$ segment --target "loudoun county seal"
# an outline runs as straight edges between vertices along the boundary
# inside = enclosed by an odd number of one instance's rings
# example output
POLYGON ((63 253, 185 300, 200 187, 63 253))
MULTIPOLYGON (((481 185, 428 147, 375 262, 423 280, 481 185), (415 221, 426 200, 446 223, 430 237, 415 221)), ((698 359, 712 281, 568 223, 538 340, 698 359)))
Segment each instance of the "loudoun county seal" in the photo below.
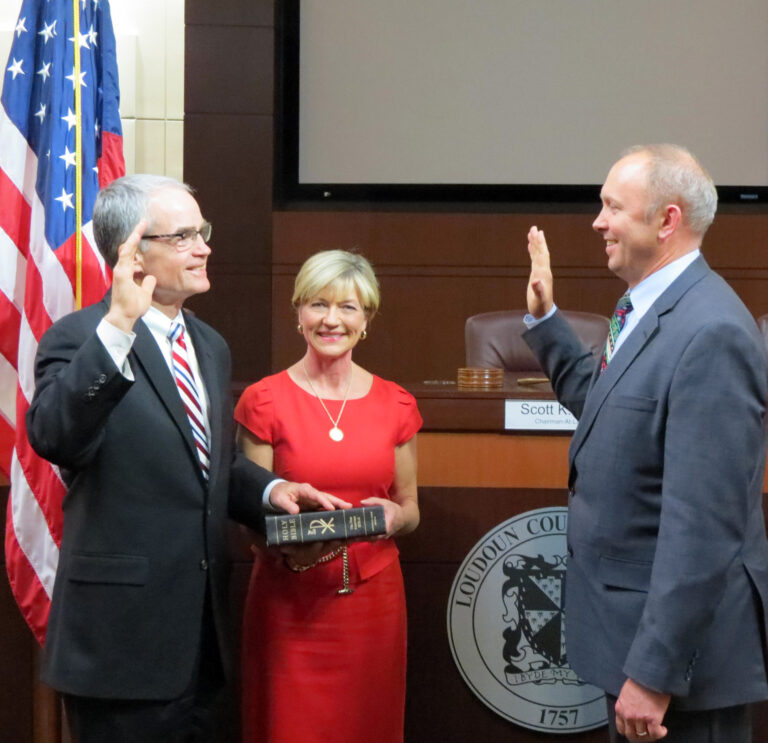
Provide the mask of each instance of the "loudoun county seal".
POLYGON ((563 604, 565 581, 567 508, 553 507, 525 512, 502 523, 486 534, 466 556, 453 582, 447 612, 448 638, 455 663, 465 682, 481 701, 501 716, 528 729, 553 733, 570 733, 589 730, 607 724, 606 707, 603 691, 581 681, 567 663, 563 604))

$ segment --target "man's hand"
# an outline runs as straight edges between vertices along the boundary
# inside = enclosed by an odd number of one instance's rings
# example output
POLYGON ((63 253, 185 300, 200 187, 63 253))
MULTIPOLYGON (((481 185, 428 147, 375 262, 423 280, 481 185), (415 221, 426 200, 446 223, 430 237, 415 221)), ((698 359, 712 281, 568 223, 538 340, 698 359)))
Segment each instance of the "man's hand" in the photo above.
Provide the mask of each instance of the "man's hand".
POLYGON ((295 514, 302 510, 330 510, 350 508, 352 504, 332 495, 318 490, 307 483, 279 482, 272 489, 269 496, 269 501, 274 508, 290 513, 295 514))
POLYGON ((136 321, 143 316, 150 307, 156 283, 154 276, 140 274, 137 270, 135 259, 139 244, 147 223, 142 219, 131 234, 118 250, 118 260, 113 270, 112 288, 110 309, 105 316, 106 320, 124 332, 131 332, 136 321))
POLYGON ((531 271, 527 291, 527 301, 528 311, 534 318, 540 318, 546 315, 551 309, 554 303, 553 296, 553 278, 550 266, 550 258, 543 230, 539 230, 536 226, 531 226, 528 235, 528 250, 531 261, 531 271))
POLYGON ((670 695, 651 690, 627 678, 623 686, 615 706, 617 731, 634 743, 646 743, 664 738, 667 734, 667 728, 661 724, 671 700, 670 695))

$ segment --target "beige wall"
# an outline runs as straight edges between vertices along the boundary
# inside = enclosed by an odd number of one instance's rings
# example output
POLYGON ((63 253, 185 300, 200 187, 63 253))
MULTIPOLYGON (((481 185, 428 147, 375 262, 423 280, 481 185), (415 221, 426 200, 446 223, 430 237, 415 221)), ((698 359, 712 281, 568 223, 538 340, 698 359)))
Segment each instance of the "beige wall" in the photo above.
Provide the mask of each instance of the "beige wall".
MULTIPOLYGON (((120 108, 124 139, 124 151, 127 173, 150 172, 183 178, 184 54, 184 0, 110 0, 116 38, 121 96, 120 108)), ((0 3, 0 58, 4 71, 21 4, 20 0, 0 3)))

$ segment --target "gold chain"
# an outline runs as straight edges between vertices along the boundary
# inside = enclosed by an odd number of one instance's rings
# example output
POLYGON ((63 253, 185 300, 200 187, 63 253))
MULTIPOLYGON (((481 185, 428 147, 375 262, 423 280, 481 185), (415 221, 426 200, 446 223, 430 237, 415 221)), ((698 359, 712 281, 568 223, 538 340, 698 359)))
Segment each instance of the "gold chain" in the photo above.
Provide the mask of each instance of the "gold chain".
POLYGON ((340 595, 347 595, 353 593, 354 589, 350 587, 349 576, 349 566, 348 551, 346 545, 342 549, 343 573, 343 587, 336 592, 340 595))
POLYGON ((316 396, 330 420, 334 429, 338 428, 338 424, 343 414, 351 386, 352 376, 352 371, 350 370, 349 377, 340 412, 335 421, 315 388, 307 372, 304 361, 302 359, 302 367, 306 380, 315 396, 316 396))
POLYGON ((306 565, 297 564, 287 555, 283 558, 286 565, 291 571, 299 573, 304 572, 320 564, 329 562, 333 560, 341 554, 342 556, 342 567, 343 587, 337 591, 337 595, 349 595, 355 591, 350 585, 349 561, 347 546, 341 546, 326 554, 319 558, 313 563, 306 565))

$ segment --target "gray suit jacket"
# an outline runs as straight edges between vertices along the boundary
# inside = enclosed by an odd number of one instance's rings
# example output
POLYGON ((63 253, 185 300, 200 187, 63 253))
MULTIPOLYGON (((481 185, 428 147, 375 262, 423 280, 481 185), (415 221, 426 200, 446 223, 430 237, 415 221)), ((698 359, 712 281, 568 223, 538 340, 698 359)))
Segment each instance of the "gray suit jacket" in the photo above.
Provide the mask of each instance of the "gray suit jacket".
POLYGON ((559 312, 523 335, 549 375, 559 401, 580 420, 570 447, 568 550, 566 625, 569 663, 581 677, 617 696, 626 677, 673 696, 676 707, 691 709, 717 708, 766 698, 765 609, 768 604, 768 552, 762 507, 762 487, 766 464, 764 419, 768 372, 763 341, 750 314, 729 286, 698 257, 659 298, 622 345, 602 376, 588 350, 583 348, 559 312))
POLYGON ((221 335, 189 314, 184 313, 210 403, 211 464, 209 481, 203 479, 185 410, 168 367, 149 330, 140 320, 135 326, 136 338, 128 358, 136 380, 124 379, 94 331, 108 308, 108 300, 60 319, 41 338, 36 361, 36 390, 26 418, 29 441, 38 453, 61 467, 68 489, 63 505, 64 525, 43 661, 42 679, 62 692, 93 697, 137 699, 168 699, 176 697, 189 685, 200 642, 204 600, 208 588, 225 670, 229 667, 233 629, 227 621, 228 591, 228 559, 225 541, 228 514, 254 527, 260 522, 262 490, 275 476, 234 453, 229 350, 221 335))

